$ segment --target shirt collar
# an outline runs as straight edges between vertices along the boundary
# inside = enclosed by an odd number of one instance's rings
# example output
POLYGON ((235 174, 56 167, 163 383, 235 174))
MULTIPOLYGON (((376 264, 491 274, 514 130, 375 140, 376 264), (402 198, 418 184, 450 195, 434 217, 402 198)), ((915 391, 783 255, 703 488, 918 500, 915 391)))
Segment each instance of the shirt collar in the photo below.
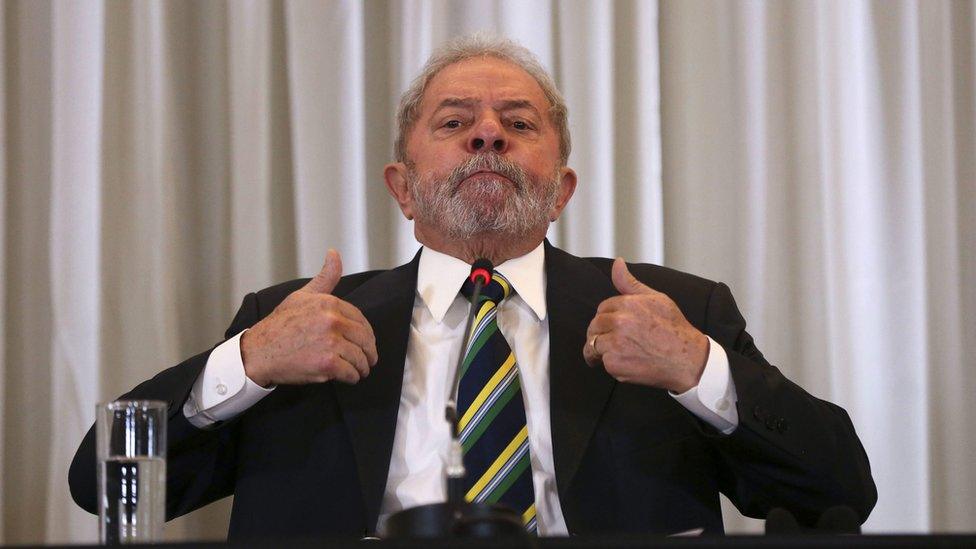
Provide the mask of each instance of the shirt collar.
MULTIPOLYGON (((470 265, 461 260, 429 248, 423 247, 419 262, 417 284, 417 292, 427 307, 435 321, 440 323, 457 296, 465 279, 470 273, 470 265)), ((532 310, 540 321, 546 316, 545 282, 544 263, 545 257, 543 244, 541 242, 536 248, 521 257, 510 259, 495 267, 511 284, 519 296, 532 310)))

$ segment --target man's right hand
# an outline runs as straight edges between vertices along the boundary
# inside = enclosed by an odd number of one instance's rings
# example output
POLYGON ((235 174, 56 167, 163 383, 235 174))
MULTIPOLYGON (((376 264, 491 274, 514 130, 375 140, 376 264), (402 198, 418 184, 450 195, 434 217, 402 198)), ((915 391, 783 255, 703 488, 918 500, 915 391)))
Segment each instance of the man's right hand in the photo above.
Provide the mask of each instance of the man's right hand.
POLYGON ((264 387, 274 384, 297 384, 318 383, 336 380, 352 384, 367 376, 378 360, 373 329, 358 308, 330 294, 342 275, 341 257, 337 251, 329 249, 323 268, 307 285, 291 294, 269 315, 243 334, 240 345, 246 375, 254 382, 264 387))

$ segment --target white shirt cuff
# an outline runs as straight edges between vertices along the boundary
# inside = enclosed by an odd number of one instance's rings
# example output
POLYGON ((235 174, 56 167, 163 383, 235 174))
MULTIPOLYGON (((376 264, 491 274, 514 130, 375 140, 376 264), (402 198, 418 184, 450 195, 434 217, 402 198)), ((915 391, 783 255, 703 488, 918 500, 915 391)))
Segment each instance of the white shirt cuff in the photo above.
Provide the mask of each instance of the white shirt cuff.
POLYGON ((188 421, 197 428, 206 428, 218 422, 232 419, 252 406, 273 391, 275 387, 263 388, 246 376, 240 349, 240 339, 245 330, 215 348, 210 355, 204 369, 195 382, 188 398, 183 407, 183 412, 188 421))
POLYGON ((727 355, 723 347, 709 337, 709 355, 698 385, 681 394, 669 393, 686 409, 724 434, 729 434, 735 430, 738 425, 737 402, 737 394, 731 374, 727 355))

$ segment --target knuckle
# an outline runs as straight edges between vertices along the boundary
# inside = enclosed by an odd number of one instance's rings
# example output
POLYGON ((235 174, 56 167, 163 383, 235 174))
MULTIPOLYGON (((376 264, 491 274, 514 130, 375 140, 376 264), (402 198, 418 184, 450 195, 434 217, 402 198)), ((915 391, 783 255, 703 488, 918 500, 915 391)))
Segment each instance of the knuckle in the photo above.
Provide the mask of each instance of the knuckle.
POLYGON ((331 329, 325 336, 325 343, 328 348, 333 351, 341 347, 345 340, 341 335, 331 329))
POLYGON ((323 328, 328 329, 334 329, 335 325, 335 319, 334 315, 327 311, 321 315, 321 319, 320 321, 323 328))
POLYGON ((316 299, 316 303, 318 307, 321 311, 329 312, 330 313, 336 309, 336 305, 334 296, 327 294, 317 294, 314 296, 316 299))
POLYGON ((328 370, 335 370, 340 365, 341 357, 337 352, 331 351, 323 354, 322 361, 322 366, 328 370))
POLYGON ((337 330, 341 328, 342 324, 342 318, 340 314, 329 308, 323 316, 323 323, 326 328, 332 330, 337 330))
POLYGON ((339 321, 339 316, 331 308, 326 308, 325 312, 322 316, 322 323, 329 327, 334 327, 339 321))

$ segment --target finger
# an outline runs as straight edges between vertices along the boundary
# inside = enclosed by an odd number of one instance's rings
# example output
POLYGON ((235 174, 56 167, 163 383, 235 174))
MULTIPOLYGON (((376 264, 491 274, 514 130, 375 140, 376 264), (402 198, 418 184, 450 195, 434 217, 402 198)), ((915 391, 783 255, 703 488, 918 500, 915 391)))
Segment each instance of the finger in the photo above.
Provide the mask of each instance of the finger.
POLYGON ((322 268, 302 290, 311 293, 322 293, 327 294, 332 292, 342 275, 342 264, 341 257, 338 251, 330 248, 327 253, 325 261, 322 268))
POLYGON ((342 336, 363 353, 368 366, 375 365, 378 359, 375 343, 375 339, 371 331, 357 323, 358 324, 352 324, 346 329, 342 331, 342 336))
POLYGON ((591 347, 591 346, 588 340, 584 345, 583 350, 583 358, 587 365, 591 367, 597 367, 600 363, 599 357, 595 353, 591 347))
POLYGON ((368 362, 371 367, 376 365, 378 362, 378 350, 377 352, 375 337, 372 332, 371 327, 367 339, 366 344, 361 346, 361 347, 367 358, 368 362))
POLYGON ((588 327, 587 334, 588 341, 595 336, 599 334, 604 334, 612 331, 620 327, 623 321, 623 317, 625 313, 617 312, 610 312, 608 313, 598 313, 593 319, 588 327))
POLYGON ((366 357, 367 365, 375 364, 377 359, 374 334, 370 326, 364 321, 354 321, 334 311, 328 311, 325 316, 321 334, 328 339, 325 344, 331 349, 337 349, 342 341, 358 347, 366 357))
POLYGON ((610 313, 617 311, 622 310, 627 308, 628 297, 623 295, 615 296, 608 298, 601 302, 597 309, 597 314, 610 313))
POLYGON ((601 302, 597 309, 597 314, 625 312, 644 314, 662 314, 667 315, 674 303, 669 296, 648 287, 647 293, 640 295, 621 295, 608 298, 601 302))
POLYGON ((370 368, 367 357, 360 345, 349 340, 345 339, 336 346, 335 350, 340 356, 344 360, 354 367, 361 377, 368 377, 370 368))
POLYGON ((379 357, 376 352, 376 335, 365 316, 354 306, 338 299, 340 317, 336 320, 338 329, 344 337, 360 346, 366 354, 370 364, 375 364, 379 357))
POLYGON ((332 362, 331 371, 331 378, 348 384, 355 384, 359 382, 361 378, 360 374, 353 364, 343 358, 344 357, 339 356, 332 362))
POLYGON ((648 293, 654 291, 636 279, 630 272, 626 264, 622 258, 618 257, 613 262, 611 277, 615 287, 621 294, 626 295, 648 293))
POLYGON ((369 326, 369 324, 366 318, 358 308, 350 303, 341 299, 335 298, 337 299, 332 300, 337 311, 343 316, 353 322, 369 326))
POLYGON ((596 348, 595 343, 598 342, 599 336, 597 333, 597 335, 589 336, 584 344, 583 353, 584 361, 591 367, 600 365, 602 362, 602 358, 599 352, 596 348))
POLYGON ((376 346, 376 342, 375 333, 371 325, 365 317, 360 312, 360 326, 362 326, 366 333, 362 348, 370 359, 370 364, 375 365, 378 360, 378 354, 376 346))

